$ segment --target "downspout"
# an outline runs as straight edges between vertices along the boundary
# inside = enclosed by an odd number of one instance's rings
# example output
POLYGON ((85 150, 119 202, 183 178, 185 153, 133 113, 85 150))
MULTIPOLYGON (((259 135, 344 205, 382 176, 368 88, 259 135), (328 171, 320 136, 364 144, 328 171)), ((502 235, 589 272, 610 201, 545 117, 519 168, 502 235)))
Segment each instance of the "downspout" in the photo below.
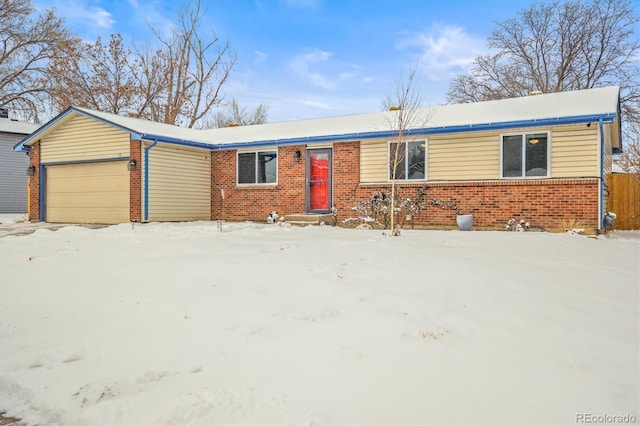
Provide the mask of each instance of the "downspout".
POLYGON ((604 190, 605 182, 604 169, 605 149, 604 136, 603 119, 599 118, 600 146, 600 197, 599 201, 600 205, 599 226, 599 230, 603 229, 604 211, 604 190))
POLYGON ((144 175, 145 173, 144 180, 144 221, 147 222, 149 214, 148 208, 149 204, 149 152, 151 148, 155 147, 158 143, 158 139, 156 137, 153 143, 144 149, 144 175))

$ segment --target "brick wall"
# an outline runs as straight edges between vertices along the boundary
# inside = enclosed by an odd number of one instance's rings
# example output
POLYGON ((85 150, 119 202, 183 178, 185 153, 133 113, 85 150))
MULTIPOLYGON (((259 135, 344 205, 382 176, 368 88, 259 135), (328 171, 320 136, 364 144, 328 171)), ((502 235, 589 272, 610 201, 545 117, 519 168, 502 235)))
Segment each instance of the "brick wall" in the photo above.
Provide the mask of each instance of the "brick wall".
POLYGON ((305 145, 278 147, 278 184, 245 185, 241 186, 236 185, 236 151, 225 151, 213 152, 211 156, 212 164, 212 216, 214 220, 221 219, 233 221, 251 220, 256 221, 265 221, 270 212, 275 211, 282 215, 300 213, 305 211, 305 145), (301 158, 299 162, 295 162, 293 158, 295 151, 301 151, 301 158), (221 189, 223 189, 225 197, 221 204, 221 189))
POLYGON ((40 143, 39 141, 30 146, 29 155, 29 166, 35 166, 35 172, 34 176, 30 176, 28 180, 29 190, 29 197, 28 201, 29 205, 29 221, 36 222, 40 221, 40 143))
MULTIPOLYGON (((509 218, 523 219, 530 223, 532 227, 543 228, 557 227, 564 221, 578 220, 590 227, 597 228, 599 224, 598 201, 598 191, 599 181, 596 177, 583 179, 556 179, 460 182, 440 182, 427 184, 426 198, 444 201, 455 201, 464 214, 473 214, 475 227, 504 227, 509 218)), ((456 211, 429 206, 414 219, 414 224, 420 226, 456 226, 456 211)), ((356 199, 367 201, 376 190, 389 192, 389 185, 361 185, 356 192, 356 199)), ((401 197, 415 198, 422 184, 398 185, 401 197)), ((345 206, 343 210, 338 206, 339 212, 338 221, 354 215, 345 206)))
POLYGON ((333 151, 333 193, 334 205, 338 210, 338 212, 344 212, 348 208, 355 205, 358 200, 358 194, 360 174, 360 142, 347 142, 334 144, 333 151))
MULTIPOLYGON (((455 201, 463 213, 474 214, 474 227, 503 227, 510 218, 524 219, 534 227, 544 228, 558 226, 562 221, 579 220, 596 229, 599 223, 598 202, 599 179, 595 178, 573 179, 497 180, 484 181, 428 183, 426 197, 443 201, 455 201)), ((268 214, 274 210, 281 214, 302 213, 305 209, 305 145, 278 148, 278 185, 236 186, 236 151, 214 152, 212 156, 212 219, 265 221, 268 214), (226 191, 222 211, 220 207, 220 188, 226 191), (293 162, 293 152, 301 151, 301 161, 293 162)), ((350 209, 359 201, 369 200, 375 191, 390 192, 390 184, 359 184, 359 141, 335 143, 333 147, 333 199, 338 215, 338 223, 356 214, 350 209)), ((456 211, 429 206, 414 219, 414 226, 456 226, 456 211)), ((414 198, 424 183, 397 184, 397 189, 402 197, 414 198)))
POLYGON ((140 222, 142 221, 141 207, 142 197, 142 170, 141 141, 137 140, 131 140, 130 145, 130 159, 136 160, 137 166, 135 170, 130 172, 130 220, 140 222))

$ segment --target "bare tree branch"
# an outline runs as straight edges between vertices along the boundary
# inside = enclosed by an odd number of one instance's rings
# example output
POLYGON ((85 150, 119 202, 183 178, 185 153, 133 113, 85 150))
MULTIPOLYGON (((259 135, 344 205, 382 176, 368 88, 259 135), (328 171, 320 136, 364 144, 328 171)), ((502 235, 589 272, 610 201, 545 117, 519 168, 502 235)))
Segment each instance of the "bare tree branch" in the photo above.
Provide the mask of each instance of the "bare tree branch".
POLYGON ((161 36, 159 30, 151 28, 161 46, 153 51, 149 46, 142 50, 136 50, 137 60, 140 65, 136 77, 143 95, 137 116, 157 121, 189 127, 202 127, 202 122, 223 99, 222 87, 229 77, 237 59, 228 42, 222 44, 214 32, 207 38, 203 38, 200 33, 205 12, 201 8, 200 0, 186 2, 179 14, 177 27, 173 28, 171 37, 167 39, 161 36), (163 74, 157 71, 162 70, 163 74))
POLYGON ((629 124, 640 122, 640 41, 633 28, 640 20, 634 13, 629 0, 557 0, 552 3, 535 5, 519 12, 518 17, 499 23, 488 39, 488 45, 494 52, 477 57, 469 74, 458 75, 451 83, 448 94, 448 101, 453 103, 472 102, 522 96, 533 90, 548 92, 567 91, 615 85, 621 86, 621 110, 624 139, 631 141, 638 140, 640 128, 629 124))
POLYGON ((124 46, 121 34, 116 34, 111 36, 108 46, 104 45, 99 38, 93 43, 78 43, 67 47, 67 51, 73 53, 62 57, 52 58, 48 68, 53 83, 50 92, 53 104, 60 110, 70 105, 90 108, 116 114, 128 115, 132 113, 132 107, 140 96, 133 73, 134 66, 131 62, 131 52, 124 46))
POLYGON ((224 107, 224 110, 217 112, 212 123, 207 123, 206 128, 216 127, 219 128, 228 126, 234 124, 242 126, 267 123, 268 113, 268 105, 264 104, 261 104, 254 110, 248 112, 246 107, 241 107, 236 99, 232 98, 224 107))
POLYGON ((422 97, 416 86, 416 74, 418 67, 414 66, 408 72, 406 76, 401 73, 393 88, 393 94, 384 99, 382 103, 384 108, 392 112, 389 116, 388 125, 395 135, 390 146, 389 175, 391 184, 390 205, 390 235, 395 236, 399 235, 398 217, 399 211, 397 207, 397 181, 399 176, 398 167, 405 162, 405 157, 409 155, 407 148, 407 132, 411 129, 424 128, 431 117, 422 107, 423 102, 422 97))
POLYGON ((566 91, 611 85, 621 85, 623 94, 623 102, 636 95, 639 84, 637 56, 640 52, 640 42, 633 35, 634 25, 640 20, 633 13, 629 0, 592 0, 588 2, 576 0, 567 0, 544 4, 535 4, 528 9, 520 11, 518 17, 499 23, 488 39, 488 47, 496 52, 476 58, 470 75, 459 75, 452 82, 448 95, 448 102, 471 102, 527 95, 530 90, 540 90, 544 92, 566 91))
POLYGON ((33 9, 29 0, 0 0, 0 106, 5 107, 21 118, 38 122, 40 118, 39 108, 46 103, 51 85, 50 75, 47 67, 49 60, 67 55, 65 47, 76 42, 76 38, 63 27, 63 21, 50 10, 43 12, 36 17, 31 16, 33 9))

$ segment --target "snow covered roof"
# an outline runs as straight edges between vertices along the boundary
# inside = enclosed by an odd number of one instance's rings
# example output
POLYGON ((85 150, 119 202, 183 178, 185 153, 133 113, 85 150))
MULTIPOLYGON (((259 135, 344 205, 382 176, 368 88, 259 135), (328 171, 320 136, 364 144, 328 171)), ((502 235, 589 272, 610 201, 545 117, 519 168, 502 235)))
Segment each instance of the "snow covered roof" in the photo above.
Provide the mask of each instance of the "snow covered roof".
MULTIPOLYGON (((71 107, 29 136, 14 148, 18 150, 34 141, 58 121, 70 114, 80 114, 100 120, 129 132, 136 139, 154 140, 215 150, 268 145, 279 145, 389 137, 393 135, 393 128, 390 124, 398 113, 390 111, 244 126, 201 130, 184 128, 172 125, 110 114, 87 109, 71 107)), ((423 124, 407 133, 422 134, 447 133, 596 122, 600 120, 611 122, 616 119, 619 107, 619 86, 546 94, 483 102, 428 107, 420 109, 414 122, 423 124)))
MULTIPOLYGON (((416 133, 439 133, 451 131, 485 130, 482 128, 501 128, 546 125, 552 122, 579 118, 584 122, 597 121, 597 117, 605 116, 612 120, 617 113, 619 90, 618 86, 578 91, 553 93, 548 94, 474 103, 458 104, 430 107, 421 109, 415 122, 425 123, 416 133)), ((339 139, 365 137, 382 137, 392 129, 389 125, 397 113, 392 111, 342 116, 228 128, 204 130, 215 144, 236 144, 246 142, 264 142, 324 138, 339 139)))
POLYGON ((8 133, 26 135, 30 134, 39 128, 39 126, 32 123, 5 118, 0 118, 0 133, 8 133))
POLYGON ((139 135, 160 135, 178 140, 191 141, 199 141, 204 143, 208 143, 202 130, 188 128, 131 117, 122 116, 83 108, 73 108, 76 110, 84 113, 84 115, 101 119, 106 122, 110 122, 117 125, 123 129, 139 135))

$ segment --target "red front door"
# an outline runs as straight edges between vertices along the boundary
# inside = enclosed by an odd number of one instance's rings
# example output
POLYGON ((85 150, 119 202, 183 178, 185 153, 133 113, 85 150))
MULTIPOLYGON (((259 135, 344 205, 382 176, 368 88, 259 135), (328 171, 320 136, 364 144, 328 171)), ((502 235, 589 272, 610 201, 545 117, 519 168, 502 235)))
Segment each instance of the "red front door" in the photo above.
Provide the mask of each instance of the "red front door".
POLYGON ((331 149, 319 149, 315 150, 308 150, 307 186, 308 212, 328 212, 331 208, 331 149))

